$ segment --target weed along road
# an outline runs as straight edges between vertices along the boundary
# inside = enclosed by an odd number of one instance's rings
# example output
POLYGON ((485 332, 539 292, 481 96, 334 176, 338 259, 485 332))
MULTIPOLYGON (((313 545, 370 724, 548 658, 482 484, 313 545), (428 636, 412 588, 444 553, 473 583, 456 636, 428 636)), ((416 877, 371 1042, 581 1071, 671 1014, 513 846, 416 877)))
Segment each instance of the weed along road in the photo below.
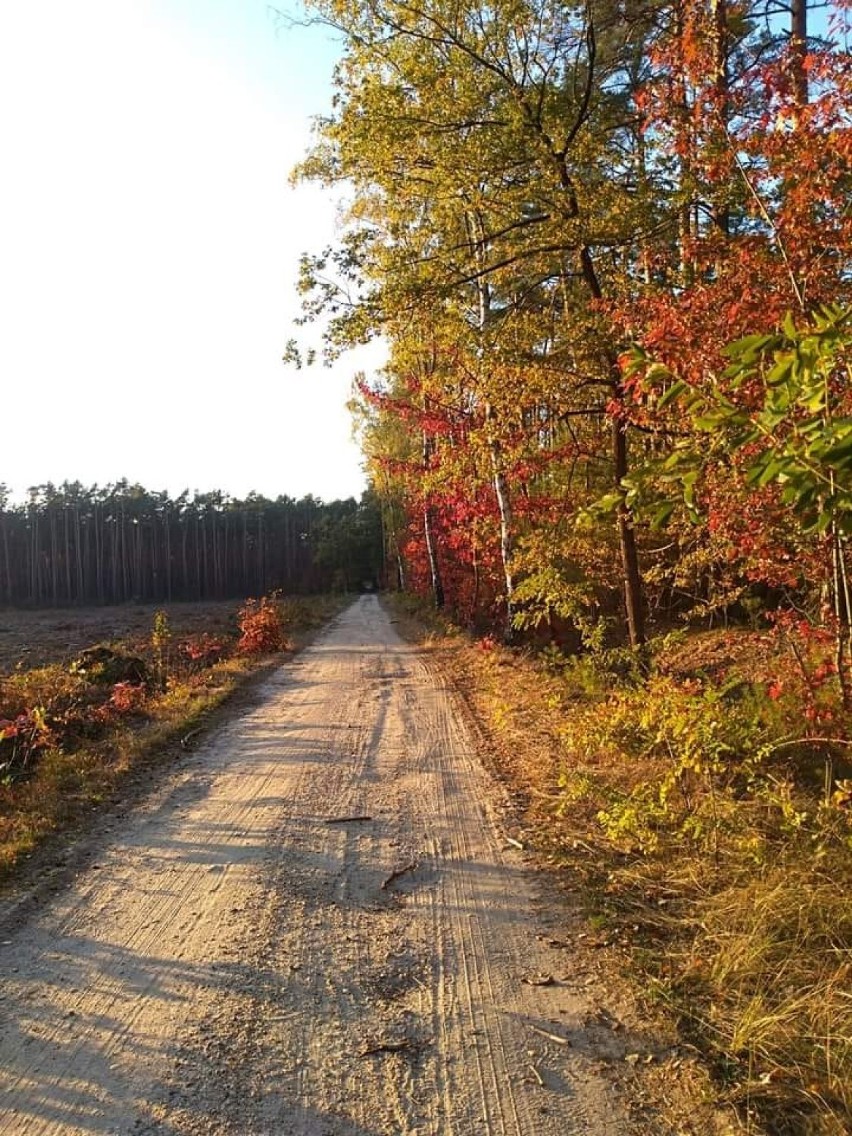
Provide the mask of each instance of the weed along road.
POLYGON ((454 698, 430 672, 417 649, 401 642, 375 597, 359 599, 304 653, 265 681, 255 705, 202 743, 142 804, 108 819, 72 875, 51 897, 4 908, 0 966, 0 1131, 4 1134, 213 1134, 339 1136, 480 1136, 614 1136, 633 1131, 612 1068, 619 1060, 589 1022, 592 1000, 566 946, 556 941, 536 879, 502 834, 493 807, 496 789, 482 768, 454 698))

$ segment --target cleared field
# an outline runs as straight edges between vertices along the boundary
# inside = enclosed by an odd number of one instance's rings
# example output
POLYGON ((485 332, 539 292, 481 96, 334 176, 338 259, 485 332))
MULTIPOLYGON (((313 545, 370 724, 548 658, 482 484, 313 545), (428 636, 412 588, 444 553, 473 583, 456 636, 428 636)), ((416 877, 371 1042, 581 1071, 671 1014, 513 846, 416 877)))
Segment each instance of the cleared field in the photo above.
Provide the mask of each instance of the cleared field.
POLYGON ((0 616, 0 878, 14 873, 48 840, 69 829, 89 826, 101 805, 123 791, 127 775, 174 758, 176 746, 212 727, 212 715, 284 652, 298 650, 317 629, 338 612, 344 601, 341 597, 317 596, 304 598, 124 606, 46 611, 4 610, 0 616), (107 647, 89 654, 80 668, 69 665, 94 647, 107 647))
POLYGON ((111 606, 41 610, 0 609, 0 673, 8 673, 20 663, 26 668, 69 660, 86 648, 99 642, 146 640, 150 638, 154 615, 159 610, 166 611, 173 634, 179 637, 203 632, 235 634, 238 600, 192 602, 165 604, 131 604, 111 606))

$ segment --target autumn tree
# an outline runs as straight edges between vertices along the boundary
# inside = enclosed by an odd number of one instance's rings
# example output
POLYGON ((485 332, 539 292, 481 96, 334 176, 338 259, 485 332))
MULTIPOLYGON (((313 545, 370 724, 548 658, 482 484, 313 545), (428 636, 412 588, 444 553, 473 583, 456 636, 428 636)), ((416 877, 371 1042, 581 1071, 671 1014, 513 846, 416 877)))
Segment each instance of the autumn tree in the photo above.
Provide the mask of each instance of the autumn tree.
MULTIPOLYGON (((809 410, 768 356, 744 383, 732 363, 733 341, 776 343, 820 343, 824 321, 841 318, 850 301, 852 140, 849 125, 852 61, 837 39, 807 40, 804 10, 795 9, 789 27, 762 24, 760 7, 728 14, 728 86, 722 115, 708 55, 708 15, 699 5, 693 17, 694 37, 661 46, 656 73, 642 95, 649 128, 670 152, 679 145, 679 120, 667 95, 674 74, 700 110, 690 145, 693 203, 703 220, 692 231, 689 254, 696 273, 679 288, 669 287, 664 254, 657 280, 640 294, 625 299, 620 317, 654 367, 637 369, 633 416, 664 444, 645 471, 659 471, 658 517, 671 516, 684 540, 703 543, 702 571, 724 571, 730 583, 719 599, 728 604, 755 586, 807 606, 818 622, 820 601, 832 595, 835 621, 845 622, 842 581, 847 571, 847 539, 836 518, 826 520, 826 531, 809 528, 790 508, 788 472, 759 464, 760 454, 777 454, 777 439, 805 427, 809 410), (726 445, 724 430, 710 447, 703 428, 724 405, 734 415, 757 420, 765 410, 775 421, 768 436, 752 438, 747 449, 726 445), (664 489, 687 451, 701 459, 683 465, 685 504, 695 523, 684 527, 664 489), (718 404, 692 420, 684 414, 683 396, 694 406, 718 404), (715 224, 714 202, 725 201, 725 227, 715 224), (762 386, 766 379, 777 388, 770 399, 762 386)), ((842 369, 809 385, 804 373, 813 366, 811 347, 799 350, 795 381, 812 392, 805 400, 829 391, 815 417, 837 422, 848 413, 842 369)), ((672 575, 683 571, 680 543, 670 559, 672 575)), ((636 484, 650 487, 647 475, 636 484)))
MULTIPOLYGON (((511 616, 517 527, 512 500, 517 494, 502 457, 504 424, 498 421, 491 390, 503 387, 504 338, 511 339, 509 367, 525 358, 550 376, 556 402, 593 401, 592 415, 608 414, 610 485, 617 494, 628 467, 627 430, 617 341, 600 308, 616 278, 632 268, 637 237, 648 223, 652 170, 636 179, 638 134, 628 103, 628 91, 641 75, 641 44, 648 33, 648 17, 637 11, 625 23, 622 12, 606 5, 558 8, 535 4, 479 6, 319 5, 314 10, 344 33, 346 49, 337 74, 337 111, 321 128, 319 141, 299 172, 304 176, 355 185, 356 195, 337 261, 344 274, 355 269, 362 287, 355 303, 308 270, 306 281, 314 303, 333 311, 331 339, 363 335, 368 328, 393 335, 393 322, 424 301, 457 325, 458 343, 475 375, 500 523, 505 605, 511 616), (531 330, 533 313, 554 332, 519 349, 512 324, 523 320, 531 330)), ((626 610, 633 642, 643 639, 641 584, 633 523, 623 497, 617 520, 626 610)))
MULTIPOLYGON (((548 612, 600 611, 617 562, 629 639, 641 643, 645 611, 639 549, 653 540, 635 514, 632 470, 669 455, 686 425, 660 406, 660 394, 624 371, 625 350, 635 343, 695 383, 719 383, 724 341, 740 333, 776 329, 790 306, 805 312, 837 298, 848 280, 848 60, 833 46, 808 37, 804 9, 795 7, 786 26, 763 4, 680 0, 670 5, 501 3, 496 6, 320 3, 312 11, 344 37, 335 104, 298 174, 345 187, 353 196, 339 246, 303 262, 307 315, 331 315, 328 342, 333 351, 381 332, 390 342, 390 367, 370 394, 376 423, 395 418, 416 454, 395 484, 396 506, 406 512, 412 555, 421 547, 436 598, 447 591, 453 606, 466 588, 487 606, 499 595, 507 635, 548 612), (594 515, 594 548, 577 521, 594 515)), ((730 572, 730 558, 716 531, 685 526, 666 562, 682 578, 690 561, 697 575, 730 572)), ((656 606, 667 586, 665 554, 648 547, 656 606)), ((715 491, 731 516, 747 514, 721 472, 715 491)), ((390 469, 395 455, 380 453, 383 427, 372 434, 374 468, 390 469)), ((417 578, 413 562, 400 572, 417 578)))

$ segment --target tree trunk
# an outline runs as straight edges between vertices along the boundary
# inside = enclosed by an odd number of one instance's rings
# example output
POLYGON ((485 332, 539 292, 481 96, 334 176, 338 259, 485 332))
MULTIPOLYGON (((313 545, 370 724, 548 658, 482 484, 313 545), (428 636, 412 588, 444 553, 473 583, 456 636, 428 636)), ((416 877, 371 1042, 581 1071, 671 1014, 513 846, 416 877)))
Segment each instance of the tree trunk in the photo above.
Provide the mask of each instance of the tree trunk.
POLYGON ((166 584, 166 597, 168 602, 172 603, 172 569, 171 540, 170 511, 167 505, 164 511, 164 565, 166 584))
POLYGON ((72 602, 72 580, 71 557, 71 547, 69 513, 69 508, 66 500, 63 506, 64 546, 65 587, 66 597, 65 602, 70 606, 72 602))
MULTIPOLYGON (((682 59, 675 76, 673 95, 677 114, 676 118, 678 137, 677 150, 679 154, 680 202, 678 210, 678 225, 679 271, 682 285, 687 287, 695 281, 695 265, 691 246, 694 234, 693 215, 693 200, 694 192, 692 163, 690 157, 692 150, 691 113, 686 76, 686 67, 682 59)), ((676 33, 682 42, 685 35, 684 5, 682 0, 676 6, 676 33)))
POLYGON ((131 591, 131 558, 132 550, 129 546, 126 524, 126 518, 123 506, 121 512, 121 554, 122 576, 122 599, 125 603, 130 597, 131 591))
POLYGON ((263 514, 260 508, 258 508, 257 517, 257 573, 258 595, 261 596, 265 593, 264 530, 263 525, 263 514))
POLYGON ((792 69, 796 104, 801 107, 806 106, 809 100, 809 93, 807 71, 805 65, 805 59, 807 52, 808 24, 808 15, 807 0, 792 0, 791 13, 790 47, 792 58, 792 69))
POLYGON ((250 569, 249 566, 249 544, 248 521, 248 512, 246 508, 242 509, 242 569, 240 591, 247 595, 249 590, 250 569))
POLYGON ((31 602, 36 603, 40 602, 39 585, 39 574, 38 570, 39 552, 38 512, 34 502, 30 508, 30 570, 29 574, 30 582, 29 586, 31 602))
POLYGON ((494 420, 493 406, 486 402, 485 411, 486 429, 489 429, 488 448, 492 469, 493 483, 498 506, 500 526, 500 541, 501 557, 506 595, 506 613, 503 638, 507 644, 512 642, 515 636, 514 619, 514 598, 515 584, 512 564, 514 552, 513 510, 507 481, 504 471, 500 446, 493 435, 492 428, 494 420))
POLYGON ((95 565, 97 598, 99 603, 105 602, 106 594, 106 587, 104 577, 104 560, 103 549, 105 534, 101 520, 101 507, 96 506, 94 516, 95 565))
POLYGON ((613 415, 611 425, 616 489, 620 497, 617 512, 617 520, 622 566, 625 610, 631 646, 636 648, 645 642, 644 620, 642 598, 642 583, 637 548, 631 514, 624 499, 622 480, 628 473, 627 440, 623 421, 613 415))
MULTIPOLYGON (((725 136, 720 138, 720 145, 725 146, 730 110, 728 60, 729 37, 727 0, 710 0, 713 20, 713 76, 715 107, 721 126, 721 133, 725 136)), ((713 219, 717 229, 727 236, 730 230, 730 213, 727 201, 717 200, 713 206, 713 219)))
MULTIPOLYGON (((432 511, 427 503, 423 512, 423 522, 424 536, 430 570, 432 589, 435 606, 439 609, 443 608, 445 603, 445 597, 435 543, 432 511)), ((422 440, 422 464, 425 477, 429 469, 433 447, 433 443, 424 429, 422 440)))
POLYGON ((50 502, 48 509, 50 524, 50 568, 51 590, 51 602, 54 607, 58 606, 59 585, 58 578, 59 559, 58 550, 58 542, 55 506, 50 502))
MULTIPOLYGON (((622 566, 624 604, 631 646, 635 648, 645 642, 643 607, 643 589, 637 548, 631 514, 626 502, 623 481, 628 472, 628 460, 626 423, 618 412, 611 415, 611 441, 615 490, 619 497, 617 512, 617 526, 622 566)), ((588 246, 581 249, 581 261, 583 276, 594 298, 602 299, 602 291, 588 246)), ((620 367, 616 355, 609 348, 606 353, 613 400, 619 408, 623 402, 620 367)))
POLYGON ((77 602, 81 604, 85 603, 85 591, 83 557, 81 525, 79 505, 75 504, 74 511, 74 521, 76 564, 77 592, 77 602))
MULTIPOLYGON (((514 599, 515 583, 512 563, 514 552, 513 510, 499 442, 496 436, 496 416, 490 399, 485 399, 484 414, 487 443, 500 522, 500 540, 501 558, 506 596, 506 611, 503 635, 504 641, 508 644, 514 640, 514 599)), ((480 217, 474 214, 468 220, 468 229, 473 253, 480 271, 484 271, 486 264, 485 228, 480 217)), ((491 316, 491 291, 483 275, 477 279, 478 318, 478 330, 483 338, 491 316)), ((478 352, 481 364, 485 364, 485 345, 481 338, 478 352)))
POLYGON ((2 526, 2 533, 5 575, 4 586, 4 599, 6 604, 11 604, 13 599, 13 586, 7 521, 4 514, 0 519, 0 526, 2 526))
POLYGON ((445 602, 445 597, 434 540, 433 525, 431 510, 427 505, 423 512, 423 520, 424 534, 430 571, 434 603, 437 609, 443 609, 445 602))
POLYGON ((196 505, 195 514, 195 523, 194 527, 195 537, 195 598, 200 601, 202 597, 202 566, 201 553, 200 514, 196 505))

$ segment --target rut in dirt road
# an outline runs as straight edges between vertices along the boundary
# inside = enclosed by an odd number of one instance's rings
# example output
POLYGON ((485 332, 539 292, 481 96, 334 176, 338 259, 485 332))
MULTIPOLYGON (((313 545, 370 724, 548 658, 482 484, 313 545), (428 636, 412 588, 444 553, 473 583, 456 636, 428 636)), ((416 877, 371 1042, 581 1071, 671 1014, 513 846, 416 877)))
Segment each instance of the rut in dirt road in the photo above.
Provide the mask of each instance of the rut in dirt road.
POLYGON ((187 761, 160 793, 115 825, 78 878, 25 924, 5 929, 0 948, 0 1134, 90 1134, 380 1136, 614 1136, 631 1131, 613 1071, 615 1051, 589 1021, 593 1005, 569 952, 543 934, 546 913, 523 861, 501 836, 488 803, 493 792, 455 703, 415 648, 401 642, 374 596, 353 604, 309 650, 265 682, 258 707, 234 720, 187 761))

